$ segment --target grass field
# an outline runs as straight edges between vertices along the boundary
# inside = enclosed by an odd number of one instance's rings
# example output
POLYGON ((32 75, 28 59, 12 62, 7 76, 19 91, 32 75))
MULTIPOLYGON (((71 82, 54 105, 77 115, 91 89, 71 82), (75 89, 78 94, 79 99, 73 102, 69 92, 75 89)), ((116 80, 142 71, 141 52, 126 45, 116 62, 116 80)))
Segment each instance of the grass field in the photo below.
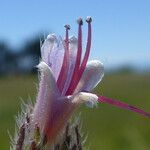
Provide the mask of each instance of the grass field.
MULTIPOLYGON (((78 111, 82 112, 83 130, 88 135, 87 146, 89 146, 91 150, 150 150, 150 118, 147 118, 128 111, 119 109, 105 104, 99 104, 98 108, 91 109, 83 106, 78 111)), ((9 137, 7 131, 8 129, 12 134, 15 126, 14 117, 20 109, 21 99, 26 100, 30 96, 33 101, 36 95, 36 90, 37 76, 16 76, 14 77, 10 77, 0 78, 0 150, 9 150, 9 137)), ((97 93, 102 94, 108 97, 115 98, 129 103, 150 112, 150 75, 121 74, 114 74, 110 75, 106 75, 101 83, 95 90, 97 93)))

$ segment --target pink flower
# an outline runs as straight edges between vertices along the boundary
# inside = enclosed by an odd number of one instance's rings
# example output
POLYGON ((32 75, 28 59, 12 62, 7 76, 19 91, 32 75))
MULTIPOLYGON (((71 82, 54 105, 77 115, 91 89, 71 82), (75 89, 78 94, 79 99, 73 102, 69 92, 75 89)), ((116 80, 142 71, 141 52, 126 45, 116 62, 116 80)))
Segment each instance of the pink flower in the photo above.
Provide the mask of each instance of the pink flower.
POLYGON ((84 103, 91 107, 95 105, 99 102, 103 102, 126 109, 128 109, 146 116, 150 116, 150 114, 122 102, 110 99, 103 96, 98 96, 90 92, 101 80, 104 75, 104 69, 103 65, 100 61, 96 60, 88 61, 91 45, 91 22, 92 20, 89 16, 86 21, 88 25, 88 32, 86 50, 82 60, 82 25, 83 23, 81 18, 78 19, 78 25, 79 23, 78 31, 78 35, 77 39, 75 36, 69 38, 69 35, 68 37, 70 26, 68 25, 65 26, 66 30, 66 36, 64 41, 61 37, 56 37, 54 34, 48 35, 43 44, 41 48, 41 52, 42 60, 38 66, 40 73, 40 81, 38 94, 36 102, 33 113, 33 123, 39 126, 42 134, 47 137, 48 141, 52 141, 56 139, 59 135, 69 119, 75 110, 80 104, 84 103))

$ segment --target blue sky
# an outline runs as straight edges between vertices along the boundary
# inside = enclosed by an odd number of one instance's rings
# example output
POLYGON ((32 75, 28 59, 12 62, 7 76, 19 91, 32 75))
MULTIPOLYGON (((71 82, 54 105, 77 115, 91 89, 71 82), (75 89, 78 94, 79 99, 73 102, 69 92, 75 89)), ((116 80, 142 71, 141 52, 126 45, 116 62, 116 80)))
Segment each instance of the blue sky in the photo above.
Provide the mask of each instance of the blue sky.
MULTIPOLYGON (((79 16, 85 18, 90 15, 93 19, 93 39, 92 45, 91 58, 95 58, 99 59, 103 62, 106 67, 117 66, 125 63, 128 64, 134 64, 138 67, 150 66, 150 0, 73 0, 75 1, 67 0, 6 0, 4 1, 0 0, 0 39, 4 39, 8 41, 12 46, 20 46, 27 39, 35 35, 39 32, 52 31, 58 34, 63 35, 64 31, 63 25, 67 23, 71 24, 71 34, 76 34, 77 27, 76 20, 79 16)), ((85 43, 86 42, 87 27, 85 22, 83 27, 85 43)))

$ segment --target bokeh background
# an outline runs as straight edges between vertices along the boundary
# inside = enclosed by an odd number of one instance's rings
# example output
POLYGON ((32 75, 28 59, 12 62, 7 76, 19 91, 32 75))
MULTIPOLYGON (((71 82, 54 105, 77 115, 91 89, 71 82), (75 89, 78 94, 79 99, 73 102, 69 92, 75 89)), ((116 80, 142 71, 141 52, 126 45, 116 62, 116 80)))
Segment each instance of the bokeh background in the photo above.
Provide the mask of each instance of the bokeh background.
MULTIPOLYGON (((40 56, 40 41, 44 39, 48 34, 54 32, 59 35, 64 35, 64 30, 63 25, 67 23, 71 25, 71 35, 77 35, 77 25, 75 21, 78 17, 86 18, 89 14, 93 19, 92 25, 93 29, 92 47, 90 59, 96 58, 102 61, 105 67, 105 76, 102 81, 95 90, 98 93, 106 96, 124 101, 150 112, 150 30, 150 0, 128 0, 124 1, 116 0, 75 0, 77 1, 61 0, 28 0, 24 1, 14 0, 12 1, 6 0, 0 2, 0 149, 5 150, 9 149, 9 141, 8 131, 13 134, 15 127, 15 116, 20 110, 21 101, 31 99, 35 102, 36 94, 36 85, 38 82, 37 72, 35 66, 38 64, 40 56)), ((150 150, 150 119, 125 110, 118 109, 104 104, 99 104, 98 108, 92 109, 82 106, 78 112, 82 112, 83 132, 88 135, 86 146, 93 150, 150 150)), ((86 44, 87 28, 86 23, 84 23, 83 29, 84 37, 83 44, 86 44)))

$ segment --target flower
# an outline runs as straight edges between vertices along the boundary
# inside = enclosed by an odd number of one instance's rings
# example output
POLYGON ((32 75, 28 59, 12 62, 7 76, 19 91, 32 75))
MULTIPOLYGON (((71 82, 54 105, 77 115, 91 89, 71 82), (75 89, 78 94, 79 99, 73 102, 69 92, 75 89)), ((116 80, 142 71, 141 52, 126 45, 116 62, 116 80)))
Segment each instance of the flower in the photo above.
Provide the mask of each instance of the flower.
POLYGON ((66 30, 66 35, 65 40, 53 34, 48 35, 43 44, 41 48, 41 61, 38 66, 40 73, 40 80, 38 93, 35 106, 33 112, 33 124, 38 125, 39 128, 43 136, 50 142, 54 141, 61 133, 61 132, 67 123, 69 119, 76 109, 80 104, 84 103, 91 107, 95 106, 99 102, 109 103, 109 104, 136 112, 142 114, 146 116, 150 116, 150 114, 143 111, 139 109, 119 101, 110 99, 103 96, 98 96, 90 92, 101 80, 104 75, 104 67, 102 63, 98 60, 93 60, 88 62, 89 55, 91 46, 91 24, 92 20, 91 17, 87 17, 86 21, 88 25, 88 32, 86 50, 82 60, 82 28, 83 22, 81 18, 78 19, 78 37, 73 36, 69 38, 69 34, 70 26, 68 25, 65 26, 66 30))

